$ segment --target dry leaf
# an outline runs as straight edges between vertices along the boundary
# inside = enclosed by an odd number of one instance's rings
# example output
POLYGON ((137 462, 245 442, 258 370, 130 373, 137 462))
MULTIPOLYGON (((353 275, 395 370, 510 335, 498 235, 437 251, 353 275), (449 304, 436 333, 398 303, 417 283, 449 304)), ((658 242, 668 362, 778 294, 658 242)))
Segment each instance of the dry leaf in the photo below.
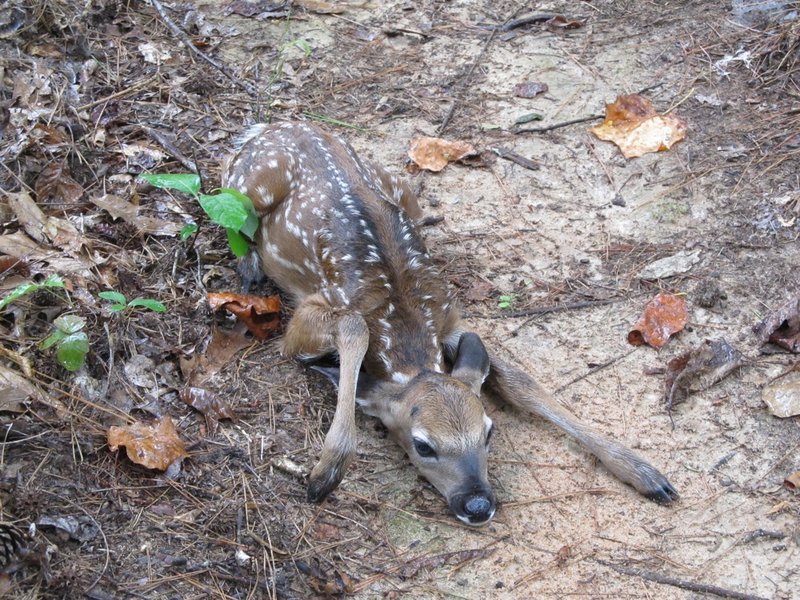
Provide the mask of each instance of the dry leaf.
POLYGON ((724 378, 734 370, 745 363, 745 358, 742 354, 723 339, 712 341, 707 341, 699 346, 674 358, 668 362, 665 380, 666 387, 665 398, 667 403, 670 408, 685 398, 689 393, 701 391, 707 389, 724 378))
POLYGON ((475 148, 466 142, 458 141, 450 141, 439 138, 427 137, 421 137, 412 139, 408 155, 411 160, 420 168, 436 172, 441 171, 450 162, 460 160, 466 156, 476 154, 475 148))
POLYGON ((264 340, 274 333, 280 323, 279 315, 280 307, 280 299, 276 296, 265 297, 241 294, 230 292, 223 293, 208 293, 208 300, 213 311, 223 308, 236 316, 258 340, 264 340))
POLYGON ((176 236, 184 225, 150 216, 139 215, 139 207, 117 196, 107 194, 103 196, 90 198, 92 202, 100 208, 106 210, 114 219, 119 218, 135 226, 141 233, 159 236, 176 236))
POLYGON ((685 138, 687 129, 686 122, 674 115, 658 115, 650 101, 639 95, 625 95, 617 98, 615 102, 606 106, 606 114, 604 122, 590 129, 599 139, 614 142, 620 149, 626 158, 637 157, 647 153, 668 150, 675 143, 685 138))
POLYGON ((297 560, 295 564, 300 572, 307 576, 307 582, 316 594, 327 596, 350 594, 356 590, 354 584, 358 581, 352 579, 347 573, 335 569, 330 576, 321 568, 317 559, 313 559, 313 563, 310 564, 302 560, 297 560))
POLYGON ((520 83, 515 85, 514 90, 514 95, 521 98, 532 98, 540 94, 548 92, 548 85, 544 83, 534 82, 527 82, 525 83, 520 83))
POLYGON ((788 488, 794 490, 800 488, 800 470, 787 476, 784 480, 784 485, 788 488))
POLYGON ((82 197, 84 192, 82 186, 72 179, 67 168, 63 165, 51 163, 42 170, 35 183, 35 189, 37 204, 45 206, 52 206, 61 210, 68 208, 82 197))
POLYGON ((771 414, 780 418, 785 418, 800 415, 800 375, 796 374, 783 377, 774 381, 762 389, 762 399, 768 407, 771 414))
POLYGON ((685 298, 681 296, 662 292, 652 299, 645 308, 642 315, 628 335, 628 342, 636 347, 645 343, 657 349, 663 348, 671 335, 682 330, 687 322, 688 314, 685 298))
POLYGON ((582 22, 575 20, 570 20, 562 15, 557 15, 545 22, 545 26, 549 29, 553 30, 566 29, 576 29, 583 26, 582 22))
POLYGON ((115 452, 121 446, 125 446, 128 457, 131 461, 151 469, 165 470, 177 460, 188 456, 183 442, 179 437, 170 417, 166 416, 157 421, 152 425, 139 422, 129 426, 118 427, 114 426, 110 427, 107 433, 107 439, 110 450, 115 452))
POLYGON ((217 394, 203 388, 195 387, 186 387, 180 391, 180 397, 185 403, 194 408, 204 415, 208 432, 212 435, 216 429, 219 420, 224 419, 236 420, 236 415, 233 410, 224 399, 219 398, 217 394))
POLYGON ((211 340, 208 344, 204 355, 195 355, 189 358, 181 358, 179 362, 182 374, 188 385, 193 386, 201 386, 229 363, 240 350, 252 344, 252 339, 248 339, 245 334, 246 328, 242 323, 230 331, 214 329, 211 340))
POLYGON ((793 353, 800 353, 800 296, 797 296, 776 310, 754 328, 755 332, 762 344, 769 342, 786 349, 793 353))

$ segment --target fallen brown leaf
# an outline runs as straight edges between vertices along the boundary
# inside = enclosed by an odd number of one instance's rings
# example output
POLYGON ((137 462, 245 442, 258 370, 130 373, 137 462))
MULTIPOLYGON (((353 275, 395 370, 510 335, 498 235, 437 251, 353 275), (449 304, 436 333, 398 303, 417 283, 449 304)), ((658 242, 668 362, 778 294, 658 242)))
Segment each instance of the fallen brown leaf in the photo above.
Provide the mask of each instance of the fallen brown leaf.
POLYGON ((246 335, 246 327, 241 323, 229 331, 214 328, 210 341, 207 346, 205 354, 196 354, 188 358, 180 358, 179 363, 183 377, 189 386, 201 386, 228 364, 239 351, 253 343, 246 335))
POLYGON ((120 446, 124 446, 128 456, 131 461, 151 469, 165 470, 177 460, 188 456, 183 441, 178 437, 178 433, 169 416, 165 416, 151 425, 139 422, 123 427, 111 426, 107 433, 107 441, 111 451, 117 451, 120 446))
POLYGON ((77 202, 83 196, 84 190, 70 175, 69 170, 63 165, 51 163, 42 170, 35 183, 35 191, 37 202, 40 206, 50 206, 62 210, 77 202))
POLYGON ((774 311, 754 328, 755 332, 762 344, 772 343, 793 353, 800 353, 800 296, 796 296, 774 311))
POLYGON ((635 346, 646 344, 658 349, 662 348, 673 334, 681 331, 687 322, 688 314, 686 302, 683 296, 661 292, 646 305, 642 315, 628 335, 628 342, 635 346))
POLYGON ((186 387, 180 391, 180 397, 185 403, 199 411, 205 417, 207 429, 210 435, 215 432, 219 420, 224 419, 236 420, 236 414, 226 401, 213 392, 204 388, 194 387, 186 387))
POLYGON ((413 138, 408 153, 409 158, 420 168, 436 172, 441 171, 450 162, 459 160, 469 155, 477 154, 475 149, 471 144, 461 141, 450 141, 439 138, 427 137, 413 138))
POLYGON ((787 476, 784 480, 784 485, 788 488, 794 490, 800 488, 800 470, 787 476))
POLYGON ((227 292, 222 293, 208 293, 208 300, 213 311, 223 308, 236 316, 258 340, 264 340, 270 337, 279 326, 280 299, 276 296, 265 297, 227 292))
POLYGON ((98 196, 91 198, 92 203, 106 211, 114 218, 119 218, 136 227, 141 233, 159 236, 176 236, 182 228, 184 224, 139 214, 139 207, 117 196, 107 194, 102 196, 98 196))
POLYGON ((576 29, 583 26, 582 22, 575 20, 571 20, 562 15, 558 15, 545 21, 545 26, 551 30, 568 29, 576 29))
POLYGON ((637 157, 647 153, 668 150, 672 145, 686 137, 687 125, 682 119, 671 114, 665 115, 658 115, 652 103, 641 95, 622 95, 615 102, 606 106, 606 114, 604 122, 590 129, 593 134, 602 140, 614 142, 626 158, 637 157))
POLYGON ((312 589, 318 594, 327 596, 349 594, 353 593, 356 590, 354 585, 357 581, 350 577, 347 573, 335 569, 330 575, 321 568, 317 559, 313 559, 313 562, 310 564, 303 560, 297 560, 295 563, 299 571, 307 576, 307 582, 312 589))
POLYGON ((800 415, 800 374, 791 374, 787 373, 762 388, 762 400, 767 406, 771 414, 780 418, 787 418, 800 415))
POLYGON ((702 391, 709 388, 745 363, 745 357, 738 350, 731 346, 723 339, 712 341, 708 341, 674 358, 668 362, 665 378, 665 399, 669 408, 680 402, 690 393, 702 391))

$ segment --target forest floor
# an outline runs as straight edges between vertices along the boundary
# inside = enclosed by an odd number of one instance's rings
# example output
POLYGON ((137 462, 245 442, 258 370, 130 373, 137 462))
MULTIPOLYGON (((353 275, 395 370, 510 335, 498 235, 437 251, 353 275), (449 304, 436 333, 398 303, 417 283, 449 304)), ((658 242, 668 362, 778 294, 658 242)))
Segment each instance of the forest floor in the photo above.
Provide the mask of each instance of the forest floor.
POLYGON ((0 519, 16 529, 20 549, 5 552, 0 594, 20 598, 304 598, 346 593, 365 598, 793 598, 800 594, 800 496, 785 480, 800 471, 799 417, 777 418, 762 400, 763 388, 798 379, 797 354, 763 345, 751 329, 800 293, 800 25, 797 2, 527 2, 500 0, 345 2, 166 2, 162 13, 218 66, 188 50, 151 3, 116 0, 13 0, 0 7, 0 224, 0 299, 22 284, 58 274, 66 288, 41 289, 5 306, 0 313, 0 519), (145 185, 138 174, 199 171, 206 191, 219 186, 219 167, 239 132, 252 122, 312 119, 347 138, 360 154, 404 174, 410 140, 425 135, 469 142, 481 153, 471 161, 450 164, 440 173, 406 173, 428 215, 444 218, 422 232, 468 320, 491 349, 523 366, 581 418, 640 452, 668 476, 682 496, 672 507, 652 504, 618 481, 556 428, 487 399, 487 410, 497 427, 489 465, 500 508, 490 525, 475 530, 461 524, 375 420, 359 414, 359 455, 337 490, 321 506, 306 503, 304 478, 318 456, 334 404, 334 391, 320 376, 279 355, 276 341, 256 342, 208 307, 207 292, 239 290, 240 282, 224 234, 189 196, 145 185), (631 159, 587 131, 617 96, 636 92, 688 123, 687 137, 669 150, 631 159), (745 356, 739 369, 666 409, 664 370, 670 360, 708 341, 724 340, 745 356), (189 456, 165 472, 139 466, 107 444, 108 427, 169 416, 189 456), (662 350, 628 345, 627 334, 651 298, 662 291, 684 295, 690 321, 662 350), (89 346, 86 366, 70 374, 41 343, 64 314, 83 317, 89 346), (180 393, 200 369, 204 387, 237 416, 214 423, 183 401, 180 393), (113 313, 99 291, 164 302, 164 314, 133 307, 113 313), (647 279, 638 275, 646 265, 683 252, 693 257, 686 270, 647 279), (548 91, 527 99, 514 93, 522 83, 545 83, 548 91), (564 15, 503 28, 512 19, 534 14, 564 15), (199 223, 198 233, 183 241, 177 233, 188 223, 199 223), (536 164, 502 159, 510 151, 536 164))

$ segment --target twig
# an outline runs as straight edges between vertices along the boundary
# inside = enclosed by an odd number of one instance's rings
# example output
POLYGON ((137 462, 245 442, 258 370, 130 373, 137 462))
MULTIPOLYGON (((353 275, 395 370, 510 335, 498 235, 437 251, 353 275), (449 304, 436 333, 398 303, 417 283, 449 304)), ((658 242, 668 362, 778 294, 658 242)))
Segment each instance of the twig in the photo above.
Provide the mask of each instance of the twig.
POLYGON ((660 584, 667 585, 694 592, 710 594, 724 598, 729 598, 737 600, 768 600, 767 598, 739 592, 708 584, 701 583, 683 580, 644 569, 626 567, 602 560, 596 559, 598 563, 608 567, 622 574, 639 577, 646 580, 660 584))
POLYGON ((166 150, 186 168, 197 174, 198 170, 196 163, 184 155, 172 142, 167 136, 155 129, 145 126, 143 128, 146 133, 166 150))
POLYGON ((142 88, 146 87, 151 83, 160 77, 160 73, 156 73, 156 74, 144 80, 142 80, 126 88, 108 96, 78 107, 76 110, 80 112, 110 101, 115 100, 135 92, 142 88))
POLYGON ((491 147, 490 150, 500 158, 508 160, 525 168, 531 170, 538 170, 541 166, 536 162, 524 157, 517 153, 502 147, 491 147))
POLYGON ((604 115, 591 115, 589 116, 541 127, 521 128, 513 130, 513 133, 517 134, 524 133, 543 133, 575 124, 577 124, 605 118, 604 115))
POLYGON ((258 97, 258 90, 253 86, 241 80, 235 76, 223 65, 219 63, 198 49, 192 42, 188 35, 173 22, 166 12, 159 0, 149 0, 158 13, 161 18, 168 27, 181 41, 186 47, 190 51, 219 71, 232 82, 253 97, 258 97))
POLYGON ((522 26, 541 22, 545 22, 556 17, 556 14, 548 13, 536 13, 524 16, 507 22, 498 28, 500 31, 507 32, 522 26))
POLYGON ((625 353, 615 357, 603 363, 592 368, 584 374, 577 377, 565 384, 555 389, 556 393, 560 392, 572 385, 602 370, 628 356, 635 351, 635 348, 625 353))
POLYGON ((547 306, 521 310, 500 314, 493 315, 492 318, 513 318, 540 315, 579 309, 610 304, 617 301, 614 299, 607 300, 585 301, 547 306))

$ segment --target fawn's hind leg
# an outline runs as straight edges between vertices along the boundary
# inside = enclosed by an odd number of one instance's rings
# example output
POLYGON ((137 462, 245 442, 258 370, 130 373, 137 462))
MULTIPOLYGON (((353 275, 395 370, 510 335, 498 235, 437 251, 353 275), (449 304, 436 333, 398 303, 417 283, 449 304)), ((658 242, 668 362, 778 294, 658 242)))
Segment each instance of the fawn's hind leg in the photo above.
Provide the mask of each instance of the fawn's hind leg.
POLYGON ((312 295, 303 300, 291 320, 283 344, 283 352, 288 355, 319 354, 336 350, 339 354, 340 376, 335 414, 325 438, 324 446, 317 464, 311 472, 307 492, 309 501, 320 502, 341 482, 347 467, 355 456, 356 448, 355 400, 358 375, 368 345, 369 335, 366 323, 360 315, 347 311, 334 310, 320 295, 312 295))

